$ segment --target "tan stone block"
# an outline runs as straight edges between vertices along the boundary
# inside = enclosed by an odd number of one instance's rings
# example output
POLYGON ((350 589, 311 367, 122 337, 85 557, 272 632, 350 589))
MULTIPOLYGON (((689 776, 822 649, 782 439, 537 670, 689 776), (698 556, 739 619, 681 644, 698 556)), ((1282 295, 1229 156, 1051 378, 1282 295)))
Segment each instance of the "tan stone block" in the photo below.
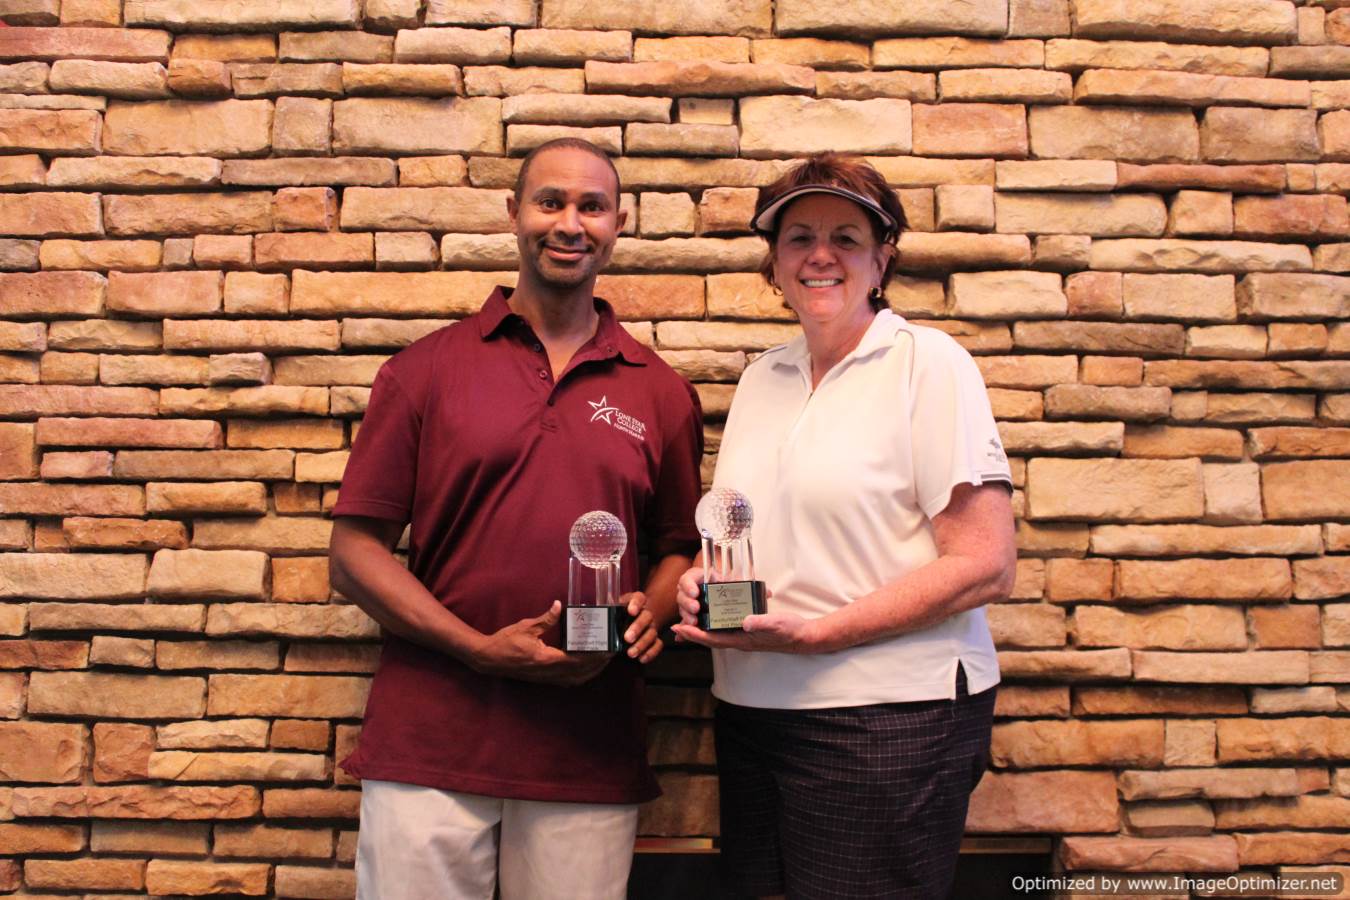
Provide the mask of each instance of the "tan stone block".
POLYGON ((241 98, 276 97, 287 94, 297 94, 321 97, 335 97, 342 96, 341 68, 333 62, 307 64, 266 62, 268 63, 234 63, 229 66, 235 95, 241 98))
POLYGON ((396 164, 394 160, 365 157, 324 158, 305 157, 244 160, 227 160, 223 163, 221 182, 228 185, 266 186, 275 185, 318 186, 368 185, 372 186, 393 185, 396 180, 396 164))
POLYGON ((177 822, 122 822, 106 820, 91 822, 89 848, 96 853, 186 854, 203 855, 208 854, 208 838, 210 826, 206 823, 192 824, 177 822))
POLYGON ((741 153, 748 158, 767 158, 800 155, 832 149, 858 153, 909 153, 911 149, 910 107, 908 101, 889 99, 863 100, 817 100, 789 97, 751 97, 740 101, 741 153))
POLYGON ((372 234, 345 234, 325 232, 292 232, 257 235, 254 239, 256 265, 261 270, 288 270, 296 268, 316 268, 328 270, 359 268, 374 263, 374 243, 372 234))
POLYGON ((106 271, 114 268, 123 272, 150 271, 159 268, 161 261, 161 242, 152 240, 112 241, 47 240, 42 243, 39 257, 43 268, 48 270, 75 269, 106 271))
POLYGON ((308 720, 291 719, 274 721, 268 744, 274 748, 284 748, 323 751, 328 750, 330 739, 330 727, 328 723, 308 720))
POLYGON ((394 49, 394 61, 400 63, 435 63, 470 64, 505 63, 511 58, 511 30, 506 27, 475 29, 451 27, 433 28, 400 30, 396 35, 394 49))
POLYGON ((393 35, 376 34, 366 31, 341 30, 339 31, 293 32, 280 34, 280 46, 277 51, 255 61, 269 61, 273 59, 292 62, 338 61, 345 62, 376 63, 392 61, 394 41, 393 35))
POLYGON ((1107 772, 1031 772, 1027 773, 987 773, 972 795, 966 825, 967 832, 1113 832, 1117 829, 1119 811, 1114 778, 1107 772))
POLYGON ((95 354, 47 352, 38 360, 0 358, 0 374, 4 381, 33 384, 40 380, 48 384, 71 384, 92 385, 99 381, 99 358, 95 354))
MULTIPOLYGON (((717 96, 742 97, 755 94, 773 94, 810 93, 815 87, 814 71, 804 66, 748 62, 718 61, 712 55, 704 53, 697 56, 653 62, 615 63, 589 60, 585 66, 586 87, 590 92, 639 94, 646 96, 717 96)), ((638 39, 636 56, 640 61, 643 39, 638 39)), ((718 38, 694 39, 709 42, 718 38)))
POLYGON ((1133 651, 1134 676, 1137 680, 1200 683, 1304 684, 1309 680, 1309 655, 1302 651, 1250 651, 1238 653, 1176 653, 1160 651, 1133 651))
POLYGON ((1167 230, 1167 234, 1187 236, 1196 235, 1227 235, 1233 232, 1232 194, 1215 192, 1183 190, 1177 193, 1170 206, 1167 230))
POLYGON ((278 413, 294 415, 323 415, 328 413, 327 392, 321 389, 299 387, 267 385, 256 387, 193 389, 166 388, 161 391, 161 414, 191 415, 227 412, 236 415, 268 415, 278 413))
POLYGON ((362 714, 370 680, 360 677, 284 675, 211 675, 209 709, 211 715, 259 715, 357 718, 362 714))
POLYGON ((1116 181, 1116 164, 1108 160, 999 160, 996 165, 996 183, 1000 191, 1034 190, 1039 191, 1108 191, 1114 188, 1116 181))
POLYGON ((164 718, 201 716, 205 711, 205 683, 201 678, 124 674, 68 672, 34 672, 30 678, 28 709, 31 714, 95 716, 106 718, 164 718))
MULTIPOLYGON (((339 345, 339 328, 335 321, 287 322, 260 320, 207 321, 170 320, 164 323, 164 345, 169 350, 254 351, 336 350, 339 345)), ((292 312, 300 311, 295 305, 297 301, 293 295, 292 312)), ((293 283, 298 286, 300 281, 298 271, 293 283)))
POLYGON ((67 860, 43 859, 30 859, 24 863, 24 881, 30 888, 61 890, 140 890, 144 885, 144 860, 89 859, 67 860))
POLYGON ((69 57, 83 57, 113 60, 166 62, 171 35, 164 31, 139 29, 133 31, 86 27, 64 27, 59 29, 49 28, 22 28, 8 30, 0 41, 0 59, 34 59, 51 60, 69 57))
POLYGON ((278 357, 276 361, 276 379, 279 384, 321 385, 340 384, 370 386, 378 370, 388 357, 382 355, 333 357, 329 356, 292 356, 278 357))
POLYGON ((168 89, 176 95, 201 98, 214 98, 229 97, 232 93, 232 81, 229 67, 222 61, 185 58, 176 58, 170 61, 166 76, 168 89))
POLYGON ((852 100, 867 100, 881 98, 889 98, 918 101, 933 101, 937 99, 936 78, 933 74, 907 71, 869 71, 853 73, 818 73, 816 77, 816 95, 821 98, 852 100))
POLYGON ((1177 427, 1162 425, 1144 425, 1140 426, 1130 426, 1126 430, 1123 456, 1141 458, 1172 458, 1176 459, 1193 458, 1239 460, 1243 454, 1243 444, 1240 432, 1228 429, 1177 427))
POLYGON ((276 827, 251 823, 247 824, 221 824, 214 828, 214 848, 217 855, 225 857, 291 858, 327 859, 333 852, 333 839, 331 830, 326 828, 306 828, 276 827))
POLYGON ((267 449, 281 447, 313 449, 336 449, 344 445, 344 428, 341 422, 330 420, 293 419, 289 420, 230 420, 229 425, 229 447, 267 449))
POLYGON ((1337 473, 1342 464, 1331 460, 1317 460, 1266 464, 1262 466, 1262 495, 1267 518, 1273 520, 1315 520, 1339 516, 1350 500, 1350 493, 1337 473))
POLYGON ((226 818, 246 818, 256 814, 260 805, 257 790, 246 787, 156 787, 131 785, 120 787, 29 788, 16 790, 14 800, 15 815, 70 817, 175 819, 226 818))
POLYGON ((223 234, 241 234, 272 230, 271 195, 266 191, 226 194, 163 194, 139 196, 108 196, 104 198, 104 213, 108 232, 115 235, 216 233, 223 234))
POLYGON ((1259 649, 1316 649, 1320 646, 1318 609, 1314 606, 1254 607, 1249 611, 1250 627, 1253 638, 1253 646, 1259 649))
POLYGON ((994 226, 994 190, 986 185, 939 185, 935 190, 937 227, 942 230, 991 231, 994 226))
MULTIPOLYGON (((753 215, 757 194, 755 190, 747 188, 711 188, 704 191, 698 205, 698 234, 744 233, 749 231, 749 221, 753 215)), ((717 278, 734 278, 738 276, 710 276, 710 280, 717 278)))
POLYGON ((220 753, 175 750, 151 752, 149 760, 150 777, 162 780, 209 781, 317 781, 327 779, 327 762, 324 757, 313 754, 291 753, 260 753, 238 752, 220 753))
POLYGON ((187 483, 152 483, 146 485, 147 511, 154 513, 187 514, 207 513, 226 514, 264 514, 267 510, 265 485, 255 482, 224 482, 199 484, 187 483))
POLYGON ((1315 405, 1310 395, 1299 395, 1254 392, 1243 394, 1228 394, 1214 393, 1208 394, 1205 413, 1209 420, 1216 423, 1237 424, 1261 424, 1287 422, 1294 423, 1311 421, 1316 415, 1315 405))
POLYGON ((1156 39, 1222 44, 1279 44, 1292 42, 1297 36, 1297 23, 1293 8, 1281 3, 1262 0, 1216 0, 1201 7, 1164 0, 1145 0, 1139 3, 1126 3, 1121 0, 1075 0, 1075 34, 1093 38, 1156 39))
POLYGON ((1062 106, 1032 107, 1028 114, 1031 155, 1045 158, 1077 158, 1137 161, 1184 161, 1196 159, 1199 151, 1199 133, 1193 118, 1189 112, 1144 110, 1125 108, 1062 106))
POLYGON ((995 707, 995 718, 1040 717, 1067 717, 1069 712, 1069 688, 1065 686, 1033 686, 1001 684, 995 707))
POLYGON ((1034 459, 1028 465, 1028 503, 1031 518, 1121 518, 1139 521, 1156 521, 1200 516, 1203 510, 1200 464, 1195 461, 1034 459), (1091 492, 1082 489, 1089 484, 1093 485, 1091 492))
POLYGON ((1018 347, 1046 351, 1084 350, 1109 353, 1167 352, 1178 353, 1183 348, 1184 332, 1180 325, 1093 322, 1033 322, 1025 321, 1014 324, 1014 342, 1018 347))
POLYGON ((93 726, 94 750, 93 776, 98 783, 142 781, 148 777, 147 764, 154 744, 154 728, 144 725, 100 722, 93 726))
POLYGON ((113 453, 101 451, 68 453, 48 451, 43 454, 40 475, 45 480, 74 479, 106 479, 112 477, 113 453))
POLYGON ((1118 589, 1121 600, 1151 602, 1187 597, 1259 601, 1288 600, 1292 594, 1292 583, 1288 562, 1282 559, 1254 558, 1218 560, 1193 559, 1171 562, 1122 560, 1119 564, 1118 589))
POLYGON ((999 653, 1000 669, 1008 678, 1050 679, 1058 681, 1078 681, 1125 680, 1131 678, 1131 665, 1128 649, 1116 649, 1089 651, 1071 650, 1045 650, 1018 652, 1004 651, 999 653))
POLYGON ((1350 429, 1323 427, 1271 427, 1252 429, 1249 435, 1249 451, 1253 459, 1260 460, 1317 456, 1350 456, 1350 429))
POLYGON ((538 64, 553 65, 569 63, 576 64, 591 60, 626 61, 632 58, 632 34, 623 30, 585 30, 540 28, 516 30, 514 34, 513 59, 517 64, 538 64))
POLYGON ((1350 278, 1334 275, 1310 274, 1272 274, 1252 273, 1243 278, 1237 290, 1238 308, 1245 317, 1256 319, 1276 319, 1312 317, 1341 318, 1350 313, 1350 278))
POLYGON ((46 183, 52 186, 104 189, 131 187, 188 187, 211 186, 219 183, 222 163, 218 160, 201 157, 187 157, 177 158, 128 156, 124 157, 97 157, 88 159, 66 158, 52 160, 46 183))
POLYGON ((465 232, 470 233, 493 233, 510 231, 510 224, 506 210, 507 191, 457 187, 430 187, 426 188, 349 188, 344 195, 341 224, 344 229, 367 229, 465 232))
POLYGON ((550 0, 542 5, 540 23, 544 29, 625 29, 650 33, 767 36, 772 24, 772 13, 768 0, 734 0, 718 10, 712 10, 693 0, 682 0, 659 6, 602 5, 598 6, 572 0, 550 0))
POLYGON ((286 657, 286 670, 294 672, 352 672, 373 673, 377 668, 379 656, 379 644, 347 645, 296 642, 291 644, 286 657))
POLYGON ((1214 606, 1166 606, 1139 612, 1128 611, 1102 606, 1080 606, 1075 610, 1074 619, 1077 644, 1084 647, 1119 646, 1141 649, 1199 650, 1242 650, 1247 648, 1246 623, 1242 611, 1236 608, 1214 606))
POLYGON ((448 321, 440 319, 345 319, 343 323, 342 339, 344 347, 368 349, 375 348, 401 348, 426 335, 447 326, 448 321))
POLYGON ((337 101, 333 107, 333 150, 341 154, 364 153, 406 155, 460 153, 501 153, 504 149, 500 124, 504 112, 502 101, 495 98, 438 99, 390 98, 370 99, 357 98, 337 101))
MULTIPOLYGON (((83 725, 30 722, 0 723, 3 749, 0 753, 0 777, 13 782, 71 783, 80 781, 88 763, 86 748, 86 729, 83 725)), ((63 848, 48 847, 47 850, 78 850, 80 846, 69 847, 69 836, 65 836, 63 848)), ((44 848, 34 847, 29 850, 17 849, 9 852, 31 852, 44 848)), ((10 826, 0 825, 0 837, 4 837, 2 829, 10 826)))
POLYGON ((1059 859, 1066 869, 1120 872, 1233 872, 1239 868, 1237 842, 1232 835, 1216 835, 1208 837, 1178 837, 1156 838, 1134 837, 1066 837, 1060 844, 1059 859))
POLYGON ((997 604, 986 608, 986 616, 997 648, 1026 648, 1063 647, 1066 642, 1065 614, 1062 608, 1041 604, 997 604))
POLYGON ((1151 387, 1117 387, 1083 384, 1079 385, 1055 385, 1045 393, 1045 413, 1048 418, 1092 418, 1121 419, 1125 421, 1147 421, 1165 418, 1169 413, 1172 395, 1170 389, 1151 387))
POLYGON ((1153 318, 1181 319, 1189 321, 1233 321, 1236 317, 1235 280, 1233 275, 1210 276, 1185 274, 1164 274, 1160 275, 1125 273, 1122 283, 1122 295, 1125 314, 1132 318, 1153 318))
POLYGON ((101 152, 102 119, 97 111, 89 110, 0 109, 0 148, 8 152, 22 152, 87 156, 101 152))
MULTIPOLYGON (((1293 562, 1295 585, 1295 595, 1298 599, 1311 600, 1338 599, 1350 593, 1350 557, 1329 556, 1314 559, 1298 560, 1293 562)), ((1337 607, 1329 606, 1324 609, 1327 620, 1335 621, 1337 607)), ((1350 611, 1350 607, 1340 608, 1339 615, 1343 617, 1350 611)))
MULTIPOLYGON (((1087 526, 1072 524, 1038 524, 1022 519, 1016 522, 1016 541, 1019 554, 1022 558, 1033 557, 1072 557, 1079 558, 1085 555, 1088 547, 1089 533, 1087 526)), ((1105 593, 1086 595, 1109 597, 1111 592, 1111 569, 1109 560, 1094 560, 1090 563, 1105 565, 1105 593)), ((1015 486, 1024 487, 1024 467, 1021 479, 1015 478, 1015 486)), ((1085 567, 1090 561, 1082 561, 1085 567)))
POLYGON ((194 525, 194 545, 206 549, 233 549, 264 550, 274 555, 302 555, 327 551, 332 522, 320 519, 269 518, 239 521, 221 520, 199 520, 194 525))
POLYGON ((464 84, 458 66, 439 64, 394 64, 382 63, 372 64, 344 63, 342 67, 342 82, 344 90, 348 96, 373 95, 451 96, 463 93, 464 84))
POLYGON ((1069 103, 1073 95, 1073 79, 1068 73, 1045 71, 1038 68, 1022 69, 992 69, 960 69, 939 73, 939 86, 944 101, 980 101, 998 103, 1069 103))
POLYGON ((1090 257, 1093 268, 1151 271, 1188 270, 1204 272, 1279 271, 1303 270, 1311 267, 1311 258, 1305 247, 1253 242, 1126 238, 1122 239, 1093 241, 1090 257))
POLYGON ((1312 96, 1308 84, 1277 79, 1237 77, 1222 75, 1148 71, 1124 71, 1117 69, 1094 69, 1081 73, 1073 97, 1077 102, 1096 103, 1147 104, 1205 106, 1215 103, 1276 107, 1308 105, 1312 96))
POLYGON ((148 891, 157 894, 197 895, 226 893, 259 896, 267 893, 271 866, 264 863, 232 864, 208 862, 155 859, 149 862, 145 871, 145 886, 148 891))
MULTIPOLYGON (((146 569, 145 557, 138 555, 104 554, 31 554, 0 554, 0 596, 71 600, 94 597, 110 599, 129 599, 143 594, 146 569)), ((65 514, 57 510, 46 514, 60 515, 65 514)), ((17 509, 7 502, 6 507, 11 510, 17 509)))
POLYGON ((1315 110, 1265 110, 1230 107, 1215 107, 1207 110, 1201 123, 1200 136, 1201 148, 1204 158, 1224 162, 1316 161, 1319 155, 1315 110))
POLYGON ((1235 799, 1265 797, 1292 797, 1301 793, 1296 770, 1287 768, 1258 768, 1226 767, 1221 769, 1211 768, 1177 769, 1157 772, 1135 771, 1122 772, 1120 776, 1120 793, 1124 800, 1150 799, 1179 799, 1203 797, 1213 799, 1235 799))
POLYGON ((42 446, 202 447, 211 448, 223 446, 223 432, 218 423, 203 421, 118 418, 71 418, 50 417, 39 420, 36 433, 37 443, 42 446))
POLYGON ((249 272, 230 272, 225 275, 223 290, 223 309, 227 314, 250 315, 284 314, 288 306, 289 283, 285 275, 272 275, 249 272))
POLYGON ((1165 728, 1165 739, 1164 762, 1165 766, 1212 766, 1216 764, 1216 730, 1214 721, 1199 721, 1180 720, 1167 722, 1165 728))
POLYGON ((0 414, 11 417, 35 418, 44 415, 152 415, 156 413, 153 391, 144 388, 82 387, 55 385, 0 385, 0 414))
POLYGON ((1343 720, 1335 717, 1288 717, 1274 720, 1250 718, 1223 719, 1218 721, 1219 757, 1222 763, 1257 760, 1264 762, 1280 759, 1319 760, 1343 756, 1350 737, 1343 720))
POLYGON ((1322 712, 1336 712, 1338 708, 1335 688, 1330 685, 1322 686, 1287 688, 1254 688, 1252 694, 1251 712, 1261 714, 1309 713, 1322 712))
MULTIPOLYGON (((75 193, 31 192, 21 195, 0 195, 0 227, 6 234, 29 237, 81 237, 100 236, 104 231, 98 195, 75 193)), ((23 276, 10 275, 5 277, 12 279, 23 276)))
MULTIPOLYGON (((916 104, 913 108, 913 146, 915 154, 927 156, 972 156, 1023 157, 1027 155, 1027 131, 1025 110, 1022 106, 978 103, 944 103, 939 105, 916 104)), ((908 152, 908 146, 899 148, 900 152, 908 152)))
POLYGON ((67 543, 73 548, 89 549, 134 550, 152 551, 161 548, 182 548, 187 546, 187 535, 182 523, 134 519, 69 517, 62 522, 62 530, 67 543))
POLYGON ((155 99, 169 96, 166 68, 158 62, 134 63, 105 62, 67 59, 52 63, 48 86, 54 91, 77 93, 95 93, 123 99, 155 99))
POLYGON ((107 604, 59 602, 55 603, 35 603, 30 606, 30 622, 33 630, 70 631, 106 630, 129 631, 202 631, 205 618, 204 607, 188 605, 107 604))
POLYGON ((327 154, 330 150, 333 108, 331 99, 296 97, 278 97, 275 106, 275 113, 270 129, 272 145, 279 156, 311 156, 327 154))
POLYGON ((173 41, 173 59, 201 59, 225 62, 246 62, 271 61, 277 59, 277 37, 272 34, 227 34, 223 35, 181 34, 173 41))
MULTIPOLYGON (((1242 714, 1247 712, 1246 694, 1241 688, 1199 686, 1174 687, 1155 685, 1101 688, 1087 686, 1075 689, 1073 701, 1073 715, 1177 715, 1181 716, 1242 714)), ((1124 799, 1132 799, 1129 793, 1122 793, 1124 799)), ((1112 654, 1119 651, 1097 651, 1112 654)))
POLYGON ((211 605, 208 615, 207 633, 219 635, 262 635, 298 638, 342 638, 349 639, 374 638, 379 636, 378 626, 357 607, 340 605, 306 606, 289 603, 272 604, 237 603, 211 605))
POLYGON ((751 41, 743 37, 696 37, 655 38, 636 38, 633 49, 633 61, 637 63, 668 61, 702 61, 722 63, 749 63, 751 41))
MULTIPOLYGON (((267 747, 267 719, 211 719, 211 721, 191 722, 172 722, 159 726, 155 734, 155 748, 163 750, 179 749, 186 750, 261 749, 267 747)), ((168 646, 188 646, 205 661, 204 650, 213 646, 230 650, 243 645, 243 641, 193 641, 182 644, 160 644, 161 648, 168 646)), ((257 649, 270 648, 273 661, 277 656, 277 644, 253 644, 257 649)), ((238 654, 227 653, 229 664, 233 667, 238 654)))
POLYGON ((1274 236, 1311 238, 1340 236, 1350 232, 1350 225, 1345 198, 1325 195, 1289 195, 1276 197, 1239 197, 1234 205, 1235 231, 1239 236, 1274 236))
POLYGON ((43 641, 25 639, 0 641, 0 669, 38 669, 49 670, 82 669, 87 667, 89 656, 89 644, 83 641, 43 641))
POLYGON ((583 94, 587 88, 583 69, 561 69, 546 67, 514 67, 500 66, 468 66, 463 69, 463 92, 469 96, 491 96, 498 97, 532 93, 583 94))
POLYGON ((103 144, 104 152, 120 155, 221 156, 249 156, 264 154, 271 147, 272 104, 262 100, 229 100, 188 102, 173 100, 138 103, 112 101, 104 118, 103 144))
MULTIPOLYGON (((739 135, 735 127, 731 125, 680 123, 672 124, 650 123, 633 123, 626 128, 624 139, 629 154, 710 156, 731 155, 737 154, 739 135)), ((511 126, 512 130, 528 126, 511 126)))
POLYGON ((274 885, 279 897, 309 897, 340 898, 352 896, 356 890, 357 881, 354 869, 348 868, 331 869, 306 866, 277 865, 274 885))
POLYGON ((252 551, 210 551, 195 549, 174 550, 164 549, 155 553, 148 578, 147 591, 151 596, 214 599, 264 599, 267 594, 268 561, 266 554, 252 551))
POLYGON ((994 726, 991 757, 996 767, 1018 767, 1078 765, 1159 766, 1162 760, 1164 732, 1162 720, 1102 721, 1044 721, 1001 722, 994 726))
POLYGON ((38 473, 38 459, 35 436, 35 426, 30 424, 0 423, 0 480, 22 480, 35 478, 38 473))
POLYGON ((1273 357, 1310 356, 1320 355, 1327 350, 1329 342, 1329 333, 1327 327, 1319 323, 1271 323, 1267 328, 1269 337, 1268 354, 1273 357))
POLYGON ((959 232, 928 234, 910 231, 902 234, 899 241, 899 253, 906 261, 907 268, 916 271, 948 270, 977 268, 982 269, 1029 265, 1031 261, 1030 241, 1022 235, 975 234, 959 232))
POLYGON ((1247 522, 1259 522, 1261 518, 1261 502, 1258 466, 1249 463, 1204 465, 1204 475, 1206 499, 1206 522, 1232 524, 1247 522))
MULTIPOLYGON (((99 635, 93 638, 90 647, 89 660, 91 664, 124 666, 136 668, 151 668, 154 664, 154 641, 150 639, 127 638, 99 635)), ((185 534, 182 543, 186 543, 185 534)))
POLYGON ((1119 423, 1004 422, 999 424, 1000 436, 1007 452, 1026 455, 1036 453, 1085 453, 1118 452, 1122 444, 1123 426, 1119 423))
POLYGON ((997 230, 1002 233, 1086 234, 1094 236, 1162 235, 1166 222, 1166 208, 1161 198, 1153 195, 1122 195, 1002 193, 996 197, 997 230))
POLYGON ((757 63, 773 63, 806 66, 819 70, 855 70, 868 68, 871 56, 870 47, 864 43, 840 40, 807 38, 761 39, 750 42, 751 60, 757 63))
POLYGON ((1008 37, 1044 37, 1067 36, 1071 31, 1070 13, 1068 0, 1010 0, 1008 37))

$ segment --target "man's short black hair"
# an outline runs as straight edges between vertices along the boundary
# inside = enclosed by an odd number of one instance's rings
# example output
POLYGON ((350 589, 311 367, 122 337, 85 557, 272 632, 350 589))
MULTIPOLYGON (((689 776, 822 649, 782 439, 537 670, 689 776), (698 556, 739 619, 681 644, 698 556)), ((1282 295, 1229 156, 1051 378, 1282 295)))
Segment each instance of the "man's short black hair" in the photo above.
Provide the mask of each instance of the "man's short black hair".
POLYGON ((604 161, 614 176, 616 185, 615 194, 616 209, 619 202, 620 180, 617 170, 608 154, 595 144, 580 138, 565 137, 548 141, 532 149, 523 159, 514 186, 514 196, 516 203, 520 202, 529 169, 536 157, 545 152, 557 149, 572 149, 588 153, 604 161))

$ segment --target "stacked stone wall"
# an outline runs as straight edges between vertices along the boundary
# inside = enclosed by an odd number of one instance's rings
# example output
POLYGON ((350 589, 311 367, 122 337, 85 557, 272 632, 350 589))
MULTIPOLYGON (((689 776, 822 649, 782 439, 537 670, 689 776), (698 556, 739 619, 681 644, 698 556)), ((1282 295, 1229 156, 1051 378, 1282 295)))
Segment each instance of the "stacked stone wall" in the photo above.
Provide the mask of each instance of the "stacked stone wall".
MULTIPOLYGON (((494 283, 511 283, 516 251, 503 204, 523 154, 546 139, 579 134, 616 153, 630 219, 599 292, 615 301, 628 329, 696 383, 707 417, 709 474, 735 381, 749 358, 795 333, 791 317, 755 273, 764 248, 745 228, 757 191, 798 155, 828 149, 865 154, 900 191, 909 220, 892 307, 953 335, 977 357, 1013 463, 1020 557, 1013 599, 988 610, 1004 670, 990 771, 974 795, 968 833, 981 846, 1045 849, 1067 870, 1223 873, 1350 869, 1350 12, 1346 0, 660 0, 0 0, 0 191, 0 892, 350 897, 360 787, 334 765, 353 745, 377 651, 377 627, 330 590, 325 563, 332 505, 377 366, 408 342, 474 310, 494 283)), ((706 654, 683 648, 652 667, 652 754, 668 793, 643 814, 644 837, 716 837, 706 654)))

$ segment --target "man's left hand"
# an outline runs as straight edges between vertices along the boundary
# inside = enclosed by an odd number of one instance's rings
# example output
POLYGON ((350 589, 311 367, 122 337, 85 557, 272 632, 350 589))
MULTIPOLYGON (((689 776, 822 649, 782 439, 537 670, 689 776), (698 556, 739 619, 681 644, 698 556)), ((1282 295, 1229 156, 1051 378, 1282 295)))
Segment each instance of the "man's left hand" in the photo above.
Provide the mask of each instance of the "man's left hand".
POLYGON ((816 622, 792 613, 770 612, 771 613, 746 616, 741 631, 725 631, 709 632, 689 624, 676 624, 672 630, 683 640, 716 649, 733 649, 747 651, 766 651, 802 654, 821 652, 816 622))
POLYGON ((624 633, 623 638, 628 647, 626 652, 628 656, 644 664, 651 662, 662 652, 664 644, 659 635, 659 629, 650 611, 646 607, 647 600, 644 592, 636 591, 625 595, 621 598, 625 603, 628 613, 632 620, 624 633))

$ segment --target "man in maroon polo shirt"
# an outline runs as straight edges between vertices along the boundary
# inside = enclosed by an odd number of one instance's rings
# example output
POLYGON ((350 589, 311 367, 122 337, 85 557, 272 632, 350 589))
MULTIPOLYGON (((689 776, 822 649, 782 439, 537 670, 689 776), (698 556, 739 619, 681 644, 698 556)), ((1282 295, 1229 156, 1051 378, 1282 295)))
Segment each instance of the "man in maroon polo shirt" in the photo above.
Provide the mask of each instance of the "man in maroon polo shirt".
POLYGON ((619 326, 611 307, 592 292, 623 224, 616 170, 601 150, 582 141, 565 140, 545 144, 526 157, 509 209, 522 260, 515 290, 495 289, 479 313, 415 342, 381 367, 342 484, 331 545, 331 582, 384 626, 385 640, 358 747, 343 766, 364 780, 357 871, 361 900, 463 897, 521 900, 624 897, 639 804, 660 793, 646 763, 641 665, 660 653, 659 627, 674 619, 675 580, 689 564, 697 542, 691 519, 700 488, 701 414, 693 388, 619 326), (568 531, 577 516, 597 508, 619 516, 631 537, 621 565, 628 610, 634 617, 623 654, 567 654, 556 647, 561 600, 567 593, 568 531), (407 569, 397 562, 392 549, 411 522, 407 569))

